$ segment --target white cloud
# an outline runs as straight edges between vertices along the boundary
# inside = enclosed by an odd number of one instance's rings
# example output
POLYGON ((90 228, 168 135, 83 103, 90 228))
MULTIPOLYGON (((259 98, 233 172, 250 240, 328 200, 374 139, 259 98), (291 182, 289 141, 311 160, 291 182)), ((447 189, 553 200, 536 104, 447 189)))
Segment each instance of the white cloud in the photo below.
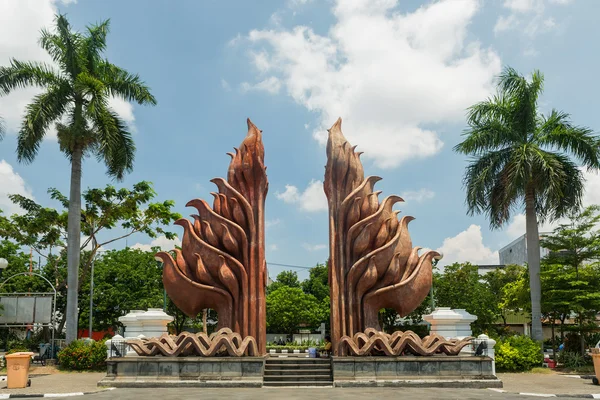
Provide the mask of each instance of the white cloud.
POLYGON ((499 16, 497 21, 494 27, 494 33, 497 34, 501 33, 501 32, 510 30, 516 27, 519 23, 517 16, 513 14, 507 16, 499 16))
MULTIPOLYGON (((580 168, 586 181, 584 194, 582 200, 582 206, 587 207, 591 205, 600 205, 600 174, 596 172, 589 172, 584 168, 580 168)), ((508 240, 513 240, 526 233, 526 218, 524 213, 519 213, 514 216, 511 221, 504 230, 507 236, 508 240)), ((538 225, 538 232, 550 232, 560 225, 568 222, 568 219, 564 218, 558 220, 538 225)))
POLYGON ((282 221, 278 218, 274 219, 265 221, 265 225, 266 229, 267 229, 280 225, 282 221))
POLYGON ((596 205, 600 205, 600 174, 597 172, 588 172, 586 169, 582 168, 582 172, 586 181, 585 186, 585 190, 582 202, 584 206, 596 205))
POLYGON ((509 11, 509 15, 500 15, 498 18, 494 27, 494 33, 497 35, 503 32, 511 30, 516 30, 523 32, 531 38, 541 33, 549 32, 555 30, 559 25, 555 19, 551 17, 546 17, 546 9, 549 4, 563 6, 569 4, 571 0, 505 0, 502 6, 509 11))
POLYGON ((0 209, 6 217, 16 213, 20 214, 24 211, 19 207, 13 204, 7 195, 15 194, 19 194, 27 197, 31 199, 34 199, 30 188, 28 188, 24 180, 13 168, 9 163, 4 160, 0 160, 0 209))
POLYGON ((268 86, 273 94, 282 89, 297 102, 319 117, 312 135, 323 144, 326 139, 326 130, 340 116, 344 118, 345 134, 352 143, 358 145, 374 163, 383 168, 395 167, 409 159, 427 157, 439 152, 443 144, 437 132, 425 126, 463 121, 465 107, 488 96, 492 89, 492 78, 501 71, 500 57, 493 50, 482 48, 479 41, 468 39, 468 27, 479 7, 478 0, 442 0, 421 7, 413 13, 402 14, 395 10, 398 0, 380 1, 336 1, 333 10, 336 21, 325 37, 306 26, 297 26, 290 30, 253 30, 247 36, 250 57, 256 68, 258 85, 268 86))
POLYGON ((285 202, 291 204, 298 204, 303 211, 312 212, 324 211, 328 209, 327 200, 323 188, 323 183, 319 180, 311 180, 306 189, 301 193, 296 186, 290 185, 286 185, 286 190, 282 193, 276 192, 276 197, 285 202))
POLYGON ((268 246, 268 250, 272 252, 276 251, 278 250, 278 246, 276 244, 272 244, 268 246))
MULTIPOLYGON (((1 0, 0 5, 0 14, 3 18, 0 24, 0 66, 8 66, 11 58, 26 61, 38 61, 53 64, 49 56, 38 44, 39 35, 42 28, 52 28, 55 15, 58 11, 56 4, 61 3, 65 5, 76 4, 77 0, 1 0)), ((0 107, 1 113, 6 122, 8 134, 17 133, 26 106, 36 94, 42 93, 40 88, 28 88, 26 89, 17 89, 7 96, 0 97, 0 107)), ((125 121, 133 132, 135 131, 133 109, 132 105, 121 99, 110 99, 110 104, 114 109, 125 121)), ((47 137, 55 140, 55 132, 52 128, 47 137)))
POLYGON ((108 103, 109 107, 113 109, 125 122, 132 133, 137 131, 135 124, 135 117, 133 111, 133 105, 130 103, 120 98, 116 97, 110 97, 108 103))
POLYGON ((307 243, 303 243, 302 246, 305 249, 310 252, 313 252, 323 250, 327 248, 327 245, 323 244, 319 244, 313 245, 307 243))
POLYGON ((277 94, 280 90, 282 85, 280 80, 273 76, 271 76, 255 84, 251 84, 247 82, 242 82, 241 88, 243 92, 254 91, 263 91, 272 94, 277 94))
POLYGON ((231 91, 231 87, 228 81, 222 78, 221 81, 221 86, 224 90, 228 92, 231 91))
POLYGON ((480 226, 472 224, 467 230, 461 232, 454 237, 446 238, 441 247, 436 250, 443 254, 443 258, 440 262, 440 266, 450 265, 455 262, 469 262, 473 264, 483 265, 490 264, 498 264, 499 260, 499 256, 497 251, 493 251, 488 247, 483 244, 483 239, 480 226))
POLYGON ((156 238, 151 241, 150 244, 137 243, 130 247, 134 249, 139 249, 145 251, 151 251, 153 247, 160 247, 162 251, 167 251, 172 250, 177 246, 181 246, 181 240, 177 237, 172 240, 167 238, 163 235, 156 238))
POLYGON ((424 201, 429 200, 434 198, 435 194, 434 192, 426 188, 422 188, 417 191, 407 191, 400 194, 400 198, 401 197, 407 202, 413 201, 417 203, 420 203, 424 201))

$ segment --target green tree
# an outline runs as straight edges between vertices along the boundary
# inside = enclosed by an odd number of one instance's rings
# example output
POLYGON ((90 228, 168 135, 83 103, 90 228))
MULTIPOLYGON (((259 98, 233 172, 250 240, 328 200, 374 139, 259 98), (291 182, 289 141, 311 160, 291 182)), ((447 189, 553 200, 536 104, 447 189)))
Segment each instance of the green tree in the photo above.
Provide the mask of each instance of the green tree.
POLYGON ((489 290, 497 295, 496 299, 498 306, 498 310, 505 326, 507 325, 507 314, 511 312, 517 312, 528 308, 530 304, 529 298, 529 290, 523 290, 524 287, 523 282, 527 282, 528 288, 528 280, 527 271, 525 267, 518 265, 507 265, 502 268, 497 268, 484 274, 482 279, 487 283, 489 290))
MULTIPOLYGON (((100 189, 88 189, 82 195, 84 207, 81 213, 80 229, 87 237, 80 246, 81 255, 80 259, 79 278, 85 280, 89 276, 91 264, 101 248, 137 233, 141 233, 153 238, 161 234, 170 239, 175 237, 174 233, 164 230, 163 226, 168 226, 181 215, 172 211, 175 202, 170 200, 159 202, 151 201, 157 196, 150 183, 142 181, 134 185, 132 189, 124 188, 118 189, 110 185, 100 189)), ((52 198, 59 201, 65 209, 60 210, 44 207, 32 200, 20 195, 9 195, 12 202, 24 210, 24 214, 7 217, 0 214, 0 238, 10 238, 20 245, 29 247, 46 260, 47 278, 56 283, 57 290, 61 293, 57 306, 64 317, 57 330, 61 332, 65 322, 65 296, 68 282, 64 269, 64 260, 66 252, 69 200, 55 188, 48 190, 52 198)))
POLYGON ((573 158, 589 169, 598 169, 600 165, 600 150, 599 141, 589 128, 576 126, 571 122, 569 114, 554 109, 546 117, 538 112, 538 101, 543 89, 543 75, 535 70, 529 80, 508 66, 499 77, 498 92, 494 97, 474 105, 468 110, 466 138, 453 149, 457 152, 474 157, 465 171, 464 181, 469 214, 482 213, 487 215, 491 228, 499 228, 509 221, 513 211, 525 209, 527 241, 527 259, 529 268, 532 323, 532 337, 538 341, 542 341, 541 310, 540 250, 538 221, 553 220, 565 216, 574 209, 580 209, 584 178, 573 158))
POLYGON ((268 286, 267 290, 267 294, 276 290, 284 286, 289 287, 300 288, 301 285, 297 275, 297 272, 293 271, 281 271, 277 276, 276 280, 268 286))
POLYGON ((313 327, 318 325, 324 320, 323 309, 318 300, 312 295, 304 293, 301 288, 297 287, 282 286, 277 289, 267 294, 266 301, 267 327, 268 331, 279 333, 284 332, 290 334, 295 333, 300 325, 313 327))
POLYGON ((0 67, 0 94, 7 94, 16 89, 28 87, 40 87, 44 89, 27 107, 18 136, 17 155, 19 161, 28 163, 34 160, 45 135, 55 126, 60 149, 71 162, 70 197, 68 219, 68 244, 67 248, 68 270, 67 343, 77 338, 77 298, 80 238, 82 160, 88 156, 94 156, 106 164, 108 175, 120 180, 133 169, 135 146, 126 124, 109 105, 110 97, 114 96, 141 104, 156 104, 156 100, 139 76, 131 74, 103 58, 109 26, 108 20, 96 25, 88 26, 85 33, 73 31, 65 15, 57 15, 53 31, 42 30, 39 44, 52 58, 54 65, 11 59, 9 66, 0 67))
POLYGON ((549 298, 545 301, 545 305, 553 310, 555 315, 564 312, 567 306, 571 312, 576 312, 581 344, 581 354, 585 354, 585 346, 584 333, 589 321, 593 319, 600 310, 600 277, 598 260, 600 260, 600 231, 596 229, 600 221, 600 206, 591 206, 580 212, 572 215, 569 223, 559 225, 552 234, 543 238, 542 246, 549 250, 549 254, 543 259, 543 275, 547 275, 543 281, 544 292, 549 298))
POLYGON ((312 294, 317 300, 322 301, 327 297, 329 297, 330 293, 328 282, 328 268, 326 264, 318 264, 309 270, 309 278, 303 281, 301 285, 303 291, 308 294, 312 294))
MULTIPOLYGON (((154 256, 155 252, 129 248, 114 250, 104 252, 94 261, 93 329, 99 331, 119 326, 118 318, 135 309, 163 308, 162 266, 155 261, 154 256)), ((81 280, 81 287, 79 299, 79 324, 84 327, 88 325, 89 315, 90 275, 81 280)))
POLYGON ((480 279, 477 266, 467 263, 461 264, 456 263, 445 267, 443 273, 436 272, 434 275, 434 281, 433 286, 436 306, 449 307, 459 309, 464 309, 468 312, 477 316, 477 321, 473 323, 473 329, 475 334, 489 331, 500 315, 497 302, 497 294, 491 292, 487 284, 480 279))

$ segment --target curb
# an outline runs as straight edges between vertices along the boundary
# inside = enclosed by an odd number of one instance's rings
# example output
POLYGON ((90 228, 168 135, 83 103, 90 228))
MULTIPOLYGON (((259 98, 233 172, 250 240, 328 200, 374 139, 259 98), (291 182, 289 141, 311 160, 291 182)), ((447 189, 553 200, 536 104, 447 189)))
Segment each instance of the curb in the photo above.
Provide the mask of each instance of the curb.
POLYGON ((107 388, 88 392, 81 392, 59 393, 51 393, 27 394, 23 393, 19 394, 0 394, 0 399, 28 398, 48 398, 71 397, 80 396, 94 394, 102 392, 114 390, 116 388, 107 388))
POLYGON ((500 393, 516 394, 524 396, 533 397, 545 397, 568 398, 581 398, 600 399, 600 393, 590 394, 556 394, 534 393, 521 392, 519 393, 509 392, 505 390, 501 389, 491 388, 487 389, 500 393))

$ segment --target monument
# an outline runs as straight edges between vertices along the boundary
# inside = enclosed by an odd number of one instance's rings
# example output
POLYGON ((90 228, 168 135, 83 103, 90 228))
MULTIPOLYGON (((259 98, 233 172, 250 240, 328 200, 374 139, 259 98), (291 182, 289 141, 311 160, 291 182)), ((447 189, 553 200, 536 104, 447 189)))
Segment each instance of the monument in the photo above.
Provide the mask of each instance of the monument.
POLYGON ((218 331, 210 336, 185 332, 172 340, 167 334, 157 338, 134 340, 129 343, 139 355, 191 355, 212 356, 225 347, 228 354, 234 356, 266 354, 266 312, 265 295, 266 281, 264 204, 268 188, 261 131, 248 119, 248 133, 239 148, 235 148, 235 154, 228 153, 231 157, 227 179, 216 178, 211 181, 218 187, 218 193, 211 193, 214 199, 212 208, 205 200, 193 199, 186 205, 197 208, 198 214, 192 215, 194 222, 184 218, 175 222, 184 228, 181 249, 174 249, 175 259, 169 252, 161 252, 156 255, 164 261, 163 283, 167 293, 176 306, 190 317, 195 317, 205 308, 215 309, 218 315, 218 331))
MULTIPOLYGON (((218 178, 211 180, 218 187, 212 206, 198 198, 186 204, 197 209, 192 221, 182 218, 175 223, 184 228, 181 249, 157 253, 164 263, 163 282, 167 293, 177 307, 193 318, 207 307, 218 312, 218 330, 212 334, 183 332, 175 337, 164 333, 158 337, 140 337, 126 341, 139 356, 108 360, 108 375, 100 384, 112 386, 143 385, 177 385, 183 380, 193 386, 262 386, 266 353, 266 298, 265 225, 264 206, 268 187, 261 131, 248 119, 248 132, 240 147, 231 156, 227 179, 218 178)), ((393 205, 404 200, 394 194, 380 201, 373 185, 382 178, 374 176, 365 177, 360 156, 341 133, 341 118, 329 130, 324 187, 329 209, 331 332, 333 351, 331 366, 334 385, 339 386, 384 385, 417 379, 426 383, 432 378, 449 377, 460 380, 443 384, 463 387, 466 377, 475 379, 478 387, 498 386, 489 357, 465 357, 457 354, 472 341, 470 336, 449 339, 435 333, 422 338, 410 331, 389 334, 382 332, 378 322, 378 311, 384 307, 394 308, 402 316, 409 314, 425 299, 432 285, 432 260, 441 256, 431 249, 420 254, 421 248, 412 246, 407 224, 414 219, 409 216, 398 217, 393 205)))
POLYGON ((393 205, 404 200, 398 196, 389 196, 380 202, 378 197, 381 192, 374 192, 374 184, 382 178, 375 176, 365 178, 360 155, 341 133, 341 118, 328 130, 327 155, 324 188, 328 200, 329 214, 329 241, 330 249, 329 272, 331 307, 331 333, 334 355, 368 355, 376 348, 388 355, 407 353, 418 355, 430 355, 435 353, 456 354, 469 343, 470 337, 459 341, 447 340, 437 335, 431 335, 423 341, 414 332, 395 332, 392 336, 381 332, 378 320, 378 311, 383 308, 393 308, 402 316, 406 316, 421 304, 429 292, 432 284, 432 259, 441 257, 439 253, 431 250, 419 255, 420 247, 413 248, 407 225, 415 218, 405 215, 398 221, 398 211, 393 210, 393 205))

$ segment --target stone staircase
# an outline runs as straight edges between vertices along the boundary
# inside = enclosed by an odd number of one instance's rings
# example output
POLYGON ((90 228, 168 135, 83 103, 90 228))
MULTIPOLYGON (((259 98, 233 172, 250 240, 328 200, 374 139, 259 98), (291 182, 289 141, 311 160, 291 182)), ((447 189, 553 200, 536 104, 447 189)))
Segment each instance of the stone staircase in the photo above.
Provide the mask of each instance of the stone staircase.
POLYGON ((291 357, 270 357, 266 359, 265 366, 263 386, 268 387, 281 387, 290 386, 294 387, 301 386, 333 386, 331 366, 331 362, 329 358, 313 358, 291 357))

